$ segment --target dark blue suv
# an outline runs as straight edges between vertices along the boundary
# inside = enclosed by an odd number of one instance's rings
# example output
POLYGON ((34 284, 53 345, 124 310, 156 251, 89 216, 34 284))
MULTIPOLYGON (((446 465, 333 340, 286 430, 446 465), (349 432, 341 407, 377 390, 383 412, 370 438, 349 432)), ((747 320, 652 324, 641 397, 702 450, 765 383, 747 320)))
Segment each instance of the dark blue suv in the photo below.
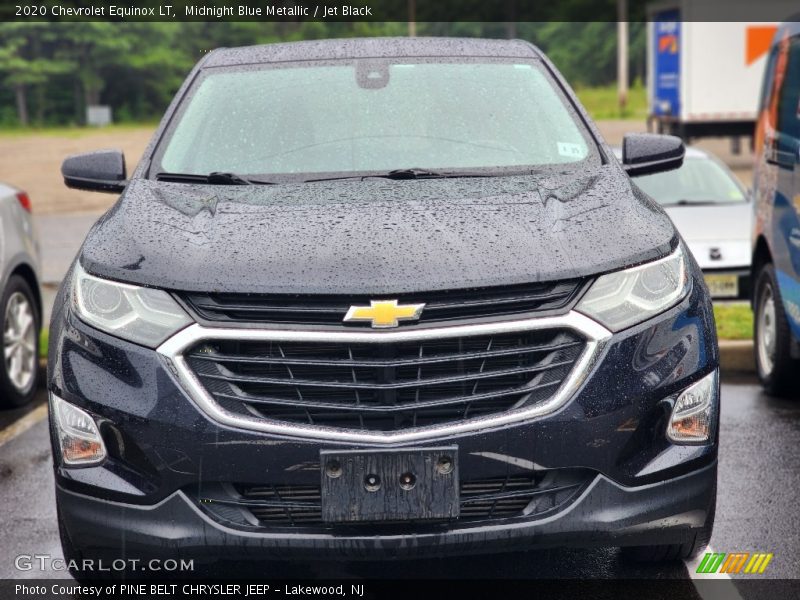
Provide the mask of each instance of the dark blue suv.
POLYGON ((764 74, 756 136, 756 162, 754 178, 754 251, 752 264, 754 285, 753 303, 755 314, 755 347, 758 376, 768 392, 775 395, 796 395, 800 385, 800 24, 797 20, 777 28, 764 74))
POLYGON ((285 44, 213 51, 189 74, 130 180, 120 152, 108 151, 68 158, 62 169, 67 185, 122 194, 91 230, 60 292, 52 320, 48 379, 58 508, 64 553, 76 562, 152 555, 198 559, 367 559, 490 552, 546 545, 623 545, 633 557, 658 561, 693 556, 708 543, 714 521, 719 407, 718 355, 712 309, 701 272, 663 209, 634 185, 631 176, 678 168, 685 153, 680 139, 645 134, 626 136, 619 162, 553 65, 532 45, 518 41, 419 39, 361 39, 285 44))

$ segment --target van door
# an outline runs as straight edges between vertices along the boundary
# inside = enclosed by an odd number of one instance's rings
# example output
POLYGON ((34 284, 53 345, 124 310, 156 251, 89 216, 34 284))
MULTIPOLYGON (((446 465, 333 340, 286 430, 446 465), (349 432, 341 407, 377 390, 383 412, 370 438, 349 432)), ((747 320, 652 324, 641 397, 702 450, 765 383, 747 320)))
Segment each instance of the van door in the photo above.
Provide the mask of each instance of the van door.
POLYGON ((779 43, 785 46, 779 50, 775 76, 778 96, 774 114, 775 126, 773 138, 766 141, 767 160, 777 167, 773 219, 773 251, 779 286, 788 318, 796 336, 800 336, 800 36, 795 36, 779 43))

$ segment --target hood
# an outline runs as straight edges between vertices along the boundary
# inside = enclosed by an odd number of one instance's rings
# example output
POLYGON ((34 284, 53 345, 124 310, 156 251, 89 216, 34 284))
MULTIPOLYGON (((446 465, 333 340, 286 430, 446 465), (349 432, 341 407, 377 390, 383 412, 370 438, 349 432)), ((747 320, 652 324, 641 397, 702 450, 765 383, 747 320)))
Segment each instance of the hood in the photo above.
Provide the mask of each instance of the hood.
POLYGON ((665 207, 666 211, 702 269, 745 268, 750 265, 751 257, 752 206, 749 202, 706 206, 685 206, 665 207))
POLYGON ((380 294, 505 285, 583 277, 655 259, 669 253, 677 237, 666 213, 634 188, 619 168, 609 165, 581 175, 409 180, 372 179, 262 186, 212 186, 133 180, 118 203, 95 224, 84 244, 80 260, 85 270, 102 277, 173 290, 254 293, 380 294))

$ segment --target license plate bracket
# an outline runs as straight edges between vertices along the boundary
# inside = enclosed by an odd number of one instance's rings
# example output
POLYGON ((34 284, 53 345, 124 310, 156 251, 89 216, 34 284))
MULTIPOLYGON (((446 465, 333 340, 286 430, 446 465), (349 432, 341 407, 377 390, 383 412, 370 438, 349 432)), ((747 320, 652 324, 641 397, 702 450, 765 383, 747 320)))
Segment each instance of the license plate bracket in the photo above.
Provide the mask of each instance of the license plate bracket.
POLYGON ((320 450, 322 515, 324 521, 333 523, 390 521, 445 520, 457 518, 459 513, 458 446, 432 448, 375 450, 320 450))

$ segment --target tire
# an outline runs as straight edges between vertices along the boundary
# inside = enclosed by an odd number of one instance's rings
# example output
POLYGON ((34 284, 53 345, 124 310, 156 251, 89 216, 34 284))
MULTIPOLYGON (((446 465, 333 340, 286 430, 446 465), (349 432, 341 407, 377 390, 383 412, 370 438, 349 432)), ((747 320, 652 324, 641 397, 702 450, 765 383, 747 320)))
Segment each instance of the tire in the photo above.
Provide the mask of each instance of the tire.
POLYGON ((800 384, 799 361, 791 357, 792 333, 784 310, 774 267, 770 262, 761 268, 756 279, 754 323, 754 345, 756 368, 759 379, 767 393, 774 396, 786 396, 796 394, 798 384, 800 384))
POLYGON ((20 407, 31 401, 36 392, 39 378, 39 336, 41 321, 34 295, 26 280, 15 274, 9 279, 8 284, 0 296, 0 331, 2 335, 0 342, 3 351, 0 355, 0 407, 5 408, 20 407))
POLYGON ((708 547, 713 531, 716 508, 716 492, 717 488, 715 482, 712 499, 704 525, 694 536, 692 540, 683 544, 670 544, 650 546, 636 546, 622 548, 622 557, 627 560, 635 562, 663 562, 684 560, 696 557, 708 547))

